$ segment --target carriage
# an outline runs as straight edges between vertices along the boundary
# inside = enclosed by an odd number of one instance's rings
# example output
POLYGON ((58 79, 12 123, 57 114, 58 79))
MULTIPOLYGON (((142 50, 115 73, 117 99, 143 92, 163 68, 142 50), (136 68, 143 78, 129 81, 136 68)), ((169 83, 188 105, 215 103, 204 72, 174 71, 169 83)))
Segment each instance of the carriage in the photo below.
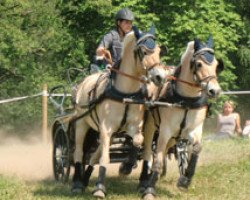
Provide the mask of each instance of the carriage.
MULTIPOLYGON (((68 95, 66 88, 62 85, 52 87, 49 93, 49 98, 51 103, 53 104, 57 111, 56 115, 51 128, 51 135, 53 147, 52 154, 53 173, 55 180, 60 182, 65 183, 69 180, 70 173, 70 169, 74 164, 74 160, 73 156, 75 148, 75 123, 69 121, 74 114, 74 108, 72 104, 65 109, 65 101, 68 95), (61 93, 63 95, 58 97, 57 93, 61 93)), ((128 160, 129 154, 133 153, 132 139, 127 135, 123 132, 118 132, 113 135, 112 140, 110 147, 110 155, 111 163, 124 163, 128 160)), ((99 134, 94 129, 90 129, 84 144, 83 147, 84 155, 83 161, 85 165, 88 165, 91 154, 95 152, 99 144, 99 134)), ((170 153, 174 153, 179 163, 179 170, 183 172, 187 165, 187 151, 185 141, 181 140, 179 144, 167 152, 170 153)), ((158 131, 156 131, 153 139, 152 148, 153 153, 155 151, 158 135, 158 131)), ((125 99, 124 101, 128 103, 143 103, 147 104, 151 106, 157 104, 157 102, 131 102, 131 99, 125 99)), ((138 161, 142 160, 142 156, 143 148, 141 148, 136 156, 138 161)), ((68 74, 73 70, 82 71, 82 75, 87 75, 86 70, 75 69, 73 68, 68 70, 68 74)), ((167 162, 165 159, 163 171, 163 175, 165 175, 167 170, 167 162)), ((158 105, 165 106, 169 106, 169 104, 158 102, 158 105)), ((70 75, 68 76, 69 82, 71 82, 70 75)), ((134 168, 136 168, 138 164, 134 164, 134 168)))
MULTIPOLYGON (((87 102, 89 106, 93 102, 95 107, 98 102, 99 115, 102 111, 101 124, 96 110, 94 112, 97 121, 93 120, 93 116, 87 119, 84 118, 94 111, 88 107, 87 112, 76 115, 76 108, 64 110, 63 105, 66 95, 64 95, 59 103, 50 98, 60 112, 52 126, 53 146, 53 163, 54 173, 57 180, 68 181, 70 168, 75 162, 75 173, 73 179, 73 189, 83 191, 84 187, 81 177, 88 171, 88 167, 82 176, 81 166, 99 164, 99 174, 95 190, 93 195, 104 199, 106 192, 104 181, 106 170, 106 164, 110 163, 121 162, 119 172, 126 174, 130 173, 135 162, 126 169, 126 162, 132 157, 134 161, 144 159, 139 186, 142 186, 143 197, 155 196, 155 185, 164 161, 163 156, 167 150, 173 149, 179 164, 180 177, 177 186, 187 190, 191 182, 201 147, 202 129, 208 108, 207 99, 217 97, 221 89, 217 81, 218 70, 222 69, 223 65, 214 58, 213 42, 210 36, 207 45, 203 45, 199 40, 190 42, 181 60, 181 67, 176 69, 173 79, 166 84, 166 71, 155 67, 163 67, 159 62, 160 50, 155 51, 156 46, 152 43, 152 35, 141 35, 138 39, 136 31, 130 38, 124 51, 127 55, 121 64, 124 72, 112 68, 119 76, 116 83, 118 88, 125 91, 134 87, 131 95, 121 95, 116 89, 110 90, 104 88, 112 88, 113 77, 101 88, 105 95, 98 90, 103 80, 107 80, 103 74, 89 77, 83 81, 80 92, 78 91, 78 101, 87 102), (142 88, 136 94, 141 81, 146 85, 146 81, 130 75, 126 74, 126 70, 137 75, 143 71, 150 77, 156 88, 163 83, 163 88, 151 90, 158 93, 165 89, 162 101, 150 101, 140 98, 132 98, 136 96, 142 97, 142 88), (144 143, 141 139, 144 113, 146 105, 150 105, 152 109, 150 123, 146 123, 144 143), (156 149, 151 171, 149 175, 148 162, 152 157, 152 152, 156 149), (118 126, 122 126, 129 121, 132 127, 128 126, 126 132, 118 126), (118 112, 110 108, 111 103, 122 111, 118 112), (99 92, 99 97, 91 101, 90 97, 99 92), (73 152, 78 152, 77 163, 73 158, 73 152), (104 102, 98 98, 103 96, 111 99, 104 102), (111 112, 116 113, 112 119, 107 115, 111 112), (134 108, 129 110, 127 105, 131 103, 134 108), (156 58, 150 58, 151 54, 156 54, 156 58), (155 119, 154 113, 158 116, 158 123, 155 119), (162 123, 161 117, 168 120, 162 123), (74 139, 77 133, 79 141, 74 139), (138 111, 138 116, 132 113, 138 111), (113 103, 118 99, 120 103, 113 103), (84 137, 80 134, 84 130, 84 137), (145 57, 148 62, 143 62, 145 57), (80 118, 82 123, 77 123, 80 118), (130 82, 126 82, 130 79, 134 80, 130 82), (89 83, 93 88, 89 89, 89 83), (178 94, 178 88, 182 95, 178 94), (129 118, 126 112, 130 112, 129 118), (124 166, 127 171, 123 172, 124 166), (91 160, 94 156, 95 162, 91 160), (134 62, 134 67, 130 65, 134 62), (143 109, 138 105, 143 105, 143 109), (136 141, 138 146, 135 148, 136 141)), ((79 105, 78 109, 86 108, 85 104, 79 105)), ((56 87, 50 92, 52 93, 60 87, 56 87)), ((147 89, 151 87, 147 83, 147 89)))

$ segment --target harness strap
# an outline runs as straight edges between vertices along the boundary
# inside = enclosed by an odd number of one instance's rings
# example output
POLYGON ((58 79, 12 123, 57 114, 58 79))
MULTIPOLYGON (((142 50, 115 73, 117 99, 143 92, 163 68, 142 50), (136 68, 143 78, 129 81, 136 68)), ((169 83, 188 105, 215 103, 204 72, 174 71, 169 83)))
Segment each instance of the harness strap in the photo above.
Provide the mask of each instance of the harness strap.
POLYGON ((117 132, 121 132, 120 131, 122 128, 126 123, 128 113, 129 109, 129 104, 126 104, 125 108, 125 112, 124 113, 123 118, 117 131, 117 132))
POLYGON ((180 125, 180 130, 178 135, 176 136, 178 137, 172 137, 177 141, 180 139, 182 132, 186 125, 186 121, 187 115, 189 109, 185 109, 185 113, 184 114, 183 119, 180 125))
POLYGON ((98 132, 100 132, 99 127, 99 118, 97 113, 96 106, 95 106, 93 111, 94 111, 95 117, 96 115, 96 121, 93 115, 93 113, 94 112, 90 112, 90 116, 95 125, 96 125, 98 132))

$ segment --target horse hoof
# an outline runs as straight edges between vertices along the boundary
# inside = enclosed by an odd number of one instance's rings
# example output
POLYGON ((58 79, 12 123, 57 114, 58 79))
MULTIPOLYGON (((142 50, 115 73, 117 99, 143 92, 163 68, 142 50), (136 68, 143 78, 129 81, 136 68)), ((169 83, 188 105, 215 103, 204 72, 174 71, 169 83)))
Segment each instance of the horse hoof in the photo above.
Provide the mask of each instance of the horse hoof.
POLYGON ((79 194, 83 193, 84 189, 84 187, 83 183, 79 181, 75 181, 74 183, 73 181, 73 185, 71 191, 71 192, 75 194, 79 194))
POLYGON ((154 187, 147 187, 144 191, 143 196, 142 194, 143 200, 151 200, 155 198, 156 196, 156 192, 154 187))
POLYGON ((143 198, 143 200, 154 200, 155 198, 153 194, 146 194, 143 198))
POLYGON ((180 189, 182 191, 187 191, 190 184, 190 179, 188 179, 188 178, 184 176, 180 176, 180 179, 179 177, 177 185, 178 189, 180 189))
POLYGON ((104 199, 105 197, 105 193, 101 190, 95 190, 97 191, 93 192, 93 196, 100 199, 104 199))
POLYGON ((139 193, 143 194, 147 188, 147 186, 148 182, 144 180, 141 180, 139 184, 137 189, 139 193))
POLYGON ((147 188, 143 186, 139 186, 138 188, 138 192, 142 194, 145 192, 146 189, 147 188))
POLYGON ((119 168, 119 175, 121 176, 125 175, 126 176, 130 174, 131 174, 133 166, 131 166, 125 163, 122 163, 119 168))

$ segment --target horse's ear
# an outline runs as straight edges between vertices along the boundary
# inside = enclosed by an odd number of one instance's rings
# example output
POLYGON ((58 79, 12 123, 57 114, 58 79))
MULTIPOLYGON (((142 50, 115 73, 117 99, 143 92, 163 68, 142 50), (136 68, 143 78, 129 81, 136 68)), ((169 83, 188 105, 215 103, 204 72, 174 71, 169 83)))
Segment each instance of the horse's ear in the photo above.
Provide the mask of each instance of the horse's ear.
POLYGON ((207 46, 212 49, 214 48, 214 43, 213 36, 210 34, 209 38, 207 42, 207 46))
POLYGON ((166 56, 168 54, 169 50, 167 46, 163 45, 161 45, 160 48, 161 49, 160 53, 160 57, 166 56))
POLYGON ((155 25, 153 23, 150 28, 150 29, 149 33, 155 36, 156 30, 155 25))
POLYGON ((195 38, 194 41, 194 47, 195 53, 198 49, 199 51, 202 47, 201 41, 199 39, 195 38))
POLYGON ((133 26, 133 30, 136 38, 138 40, 139 39, 141 35, 139 30, 137 26, 133 26))
POLYGON ((224 70, 224 63, 222 59, 217 59, 218 63, 216 70, 217 75, 218 74, 224 70))

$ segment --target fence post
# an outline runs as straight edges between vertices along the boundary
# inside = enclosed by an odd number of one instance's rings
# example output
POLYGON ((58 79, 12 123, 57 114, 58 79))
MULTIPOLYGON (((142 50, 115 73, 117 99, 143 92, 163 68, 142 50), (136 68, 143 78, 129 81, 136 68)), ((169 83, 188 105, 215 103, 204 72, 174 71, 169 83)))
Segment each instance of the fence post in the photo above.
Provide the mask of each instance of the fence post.
POLYGON ((43 142, 46 143, 48 142, 48 89, 47 84, 44 84, 43 87, 42 105, 42 132, 43 142))

